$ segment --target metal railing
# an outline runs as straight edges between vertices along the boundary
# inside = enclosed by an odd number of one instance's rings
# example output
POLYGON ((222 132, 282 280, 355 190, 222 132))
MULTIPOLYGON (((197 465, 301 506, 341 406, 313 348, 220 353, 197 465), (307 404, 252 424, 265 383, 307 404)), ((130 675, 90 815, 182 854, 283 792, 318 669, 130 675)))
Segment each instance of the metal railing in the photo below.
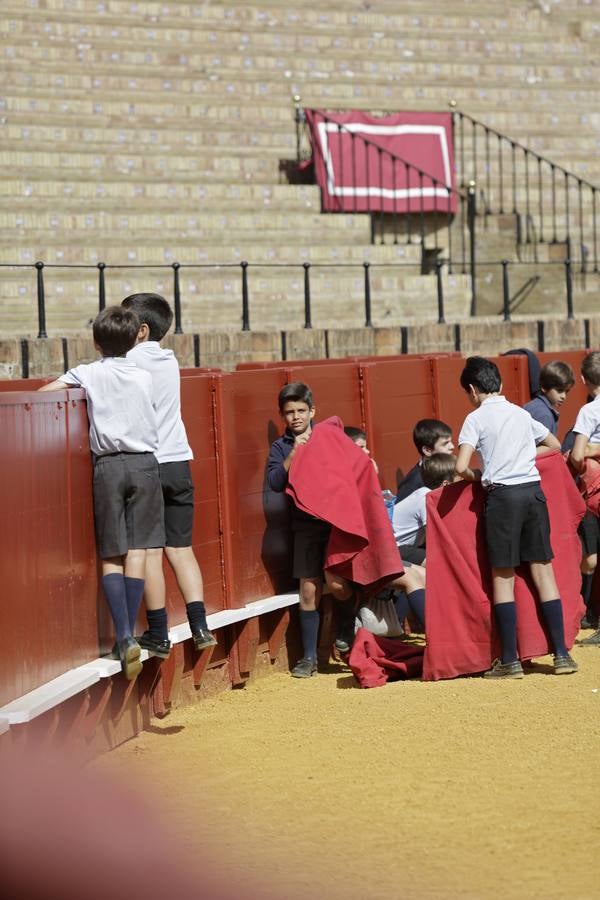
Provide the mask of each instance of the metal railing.
MULTIPOLYGON (((172 300, 174 311, 174 333, 183 334, 183 309, 188 304, 201 302, 197 299, 184 300, 181 282, 181 271, 208 270, 227 270, 239 272, 239 297, 242 331, 251 331, 251 306, 252 282, 251 273, 266 269, 274 269, 302 273, 303 329, 313 328, 313 284, 311 277, 314 270, 327 272, 354 271, 361 274, 364 327, 373 328, 373 304, 377 301, 372 282, 372 273, 382 271, 421 270, 421 264, 406 262, 381 263, 368 261, 353 263, 317 263, 305 261, 293 263, 218 263, 189 264, 174 262, 169 265, 145 264, 57 264, 38 261, 34 264, 0 263, 0 271, 10 269, 36 271, 38 339, 48 338, 46 292, 46 273, 50 271, 78 269, 97 273, 97 310, 103 310, 107 301, 107 273, 111 271, 128 271, 144 269, 159 271, 164 270, 172 273, 172 300)), ((519 289, 516 296, 511 296, 509 276, 523 266, 532 264, 515 261, 503 260, 477 263, 488 268, 499 267, 502 271, 502 292, 497 296, 501 305, 498 312, 508 322, 518 305, 523 289, 519 289)), ((437 258, 430 275, 424 276, 424 282, 435 280, 431 296, 435 298, 434 309, 437 305, 437 323, 446 323, 446 305, 444 275, 450 273, 446 259, 437 258)), ((563 268, 565 311, 568 319, 574 318, 574 268, 572 260, 540 263, 539 268, 549 267, 552 272, 563 268)), ((470 272, 473 291, 476 268, 470 272)))

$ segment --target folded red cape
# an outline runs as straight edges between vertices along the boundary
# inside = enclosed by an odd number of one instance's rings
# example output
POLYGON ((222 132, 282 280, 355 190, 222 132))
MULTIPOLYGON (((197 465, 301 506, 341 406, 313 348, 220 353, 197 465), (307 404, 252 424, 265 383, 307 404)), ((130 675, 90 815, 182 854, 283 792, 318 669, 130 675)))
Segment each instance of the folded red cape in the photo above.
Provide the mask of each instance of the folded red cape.
POLYGON ((349 664, 362 689, 383 686, 388 681, 421 676, 423 661, 423 648, 404 643, 396 639, 374 635, 365 628, 361 628, 357 631, 349 659, 349 664))
POLYGON ((374 593, 384 584, 404 571, 375 470, 370 458, 345 435, 339 418, 333 417, 323 421, 313 431, 310 440, 298 449, 290 466, 287 492, 298 507, 311 515, 330 523, 332 527, 324 567, 364 587, 367 593, 374 593))
POLYGON ((587 507, 594 515, 598 516, 600 509, 600 463, 594 458, 589 458, 585 460, 584 470, 580 475, 578 485, 587 507))
MULTIPOLYGON (((486 552, 483 516, 484 492, 480 484, 461 483, 431 492, 427 497, 427 579, 426 612, 427 645, 423 673, 424 680, 434 680, 483 671, 488 668, 500 650, 493 617, 491 575, 486 552)), ((580 571, 581 547, 577 527, 585 511, 585 506, 561 455, 557 452, 538 457, 537 464, 547 501, 551 528, 551 541, 554 554, 553 567, 563 605, 566 644, 569 648, 573 645, 584 609, 580 594, 581 580, 580 571)), ((528 659, 551 652, 527 565, 516 569, 515 587, 518 647, 521 659, 528 659)))

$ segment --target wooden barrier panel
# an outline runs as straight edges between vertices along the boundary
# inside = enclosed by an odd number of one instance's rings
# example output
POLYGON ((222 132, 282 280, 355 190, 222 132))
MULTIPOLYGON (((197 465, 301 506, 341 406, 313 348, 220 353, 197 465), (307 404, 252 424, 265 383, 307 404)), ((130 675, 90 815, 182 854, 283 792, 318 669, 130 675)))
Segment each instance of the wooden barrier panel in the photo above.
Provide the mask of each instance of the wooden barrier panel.
POLYGON ((271 368, 306 367, 355 363, 394 361, 410 359, 453 356, 462 358, 460 352, 447 352, 420 354, 399 354, 376 356, 350 356, 342 358, 295 360, 282 360, 258 362, 241 362, 236 365, 236 371, 244 371, 271 368))
POLYGON ((91 471, 84 392, 78 390, 51 394, 7 393, 0 396, 0 432, 2 436, 2 459, 0 467, 0 551, 2 560, 3 598, 0 608, 0 631, 3 637, 3 651, 0 657, 0 703, 4 703, 39 686, 66 671, 98 656, 98 629, 96 595, 96 573, 91 496, 91 471))
POLYGON ((286 383, 298 381, 306 383, 312 389, 316 411, 315 422, 321 421, 331 416, 339 416, 345 425, 350 425, 362 428, 364 424, 364 412, 361 400, 360 367, 354 362, 342 362, 338 365, 311 366, 307 367, 294 365, 286 367, 286 383))

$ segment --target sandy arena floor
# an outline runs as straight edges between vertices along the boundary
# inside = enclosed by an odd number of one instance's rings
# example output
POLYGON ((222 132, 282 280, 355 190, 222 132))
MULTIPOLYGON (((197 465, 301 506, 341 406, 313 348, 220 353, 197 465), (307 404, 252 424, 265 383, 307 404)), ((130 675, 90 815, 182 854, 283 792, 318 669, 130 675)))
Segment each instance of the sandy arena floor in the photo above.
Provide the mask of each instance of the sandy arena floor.
POLYGON ((93 764, 112 772, 133 763, 136 772, 160 777, 167 803, 176 813, 169 826, 194 859, 207 855, 237 898, 380 898, 488 900, 544 900, 600 898, 600 812, 596 777, 600 756, 600 648, 574 648, 580 674, 555 678, 544 658, 524 680, 492 683, 473 677, 437 683, 402 682, 367 691, 359 690, 347 668, 333 664, 330 672, 303 682, 278 673, 171 715, 146 733, 93 764))

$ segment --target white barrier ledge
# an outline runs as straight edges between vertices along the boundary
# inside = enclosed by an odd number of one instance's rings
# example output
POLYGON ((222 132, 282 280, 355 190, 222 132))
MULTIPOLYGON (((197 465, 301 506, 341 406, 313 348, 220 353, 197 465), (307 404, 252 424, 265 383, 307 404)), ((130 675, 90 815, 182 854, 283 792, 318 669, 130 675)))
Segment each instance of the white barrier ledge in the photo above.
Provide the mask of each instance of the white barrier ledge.
MULTIPOLYGON (((280 609, 294 605, 298 603, 298 593, 286 593, 254 601, 240 608, 222 610, 207 616, 207 623, 210 630, 215 631, 220 628, 280 609)), ((169 629, 169 638, 173 644, 180 643, 192 637, 188 623, 183 623, 169 629)))
POLYGON ((0 735, 5 733, 9 731, 10 727, 10 723, 7 718, 1 717, 0 718, 0 735))
POLYGON ((26 723, 86 689, 99 680, 99 676, 95 671, 84 666, 70 671, 60 676, 0 708, 0 717, 7 719, 10 725, 26 723))

